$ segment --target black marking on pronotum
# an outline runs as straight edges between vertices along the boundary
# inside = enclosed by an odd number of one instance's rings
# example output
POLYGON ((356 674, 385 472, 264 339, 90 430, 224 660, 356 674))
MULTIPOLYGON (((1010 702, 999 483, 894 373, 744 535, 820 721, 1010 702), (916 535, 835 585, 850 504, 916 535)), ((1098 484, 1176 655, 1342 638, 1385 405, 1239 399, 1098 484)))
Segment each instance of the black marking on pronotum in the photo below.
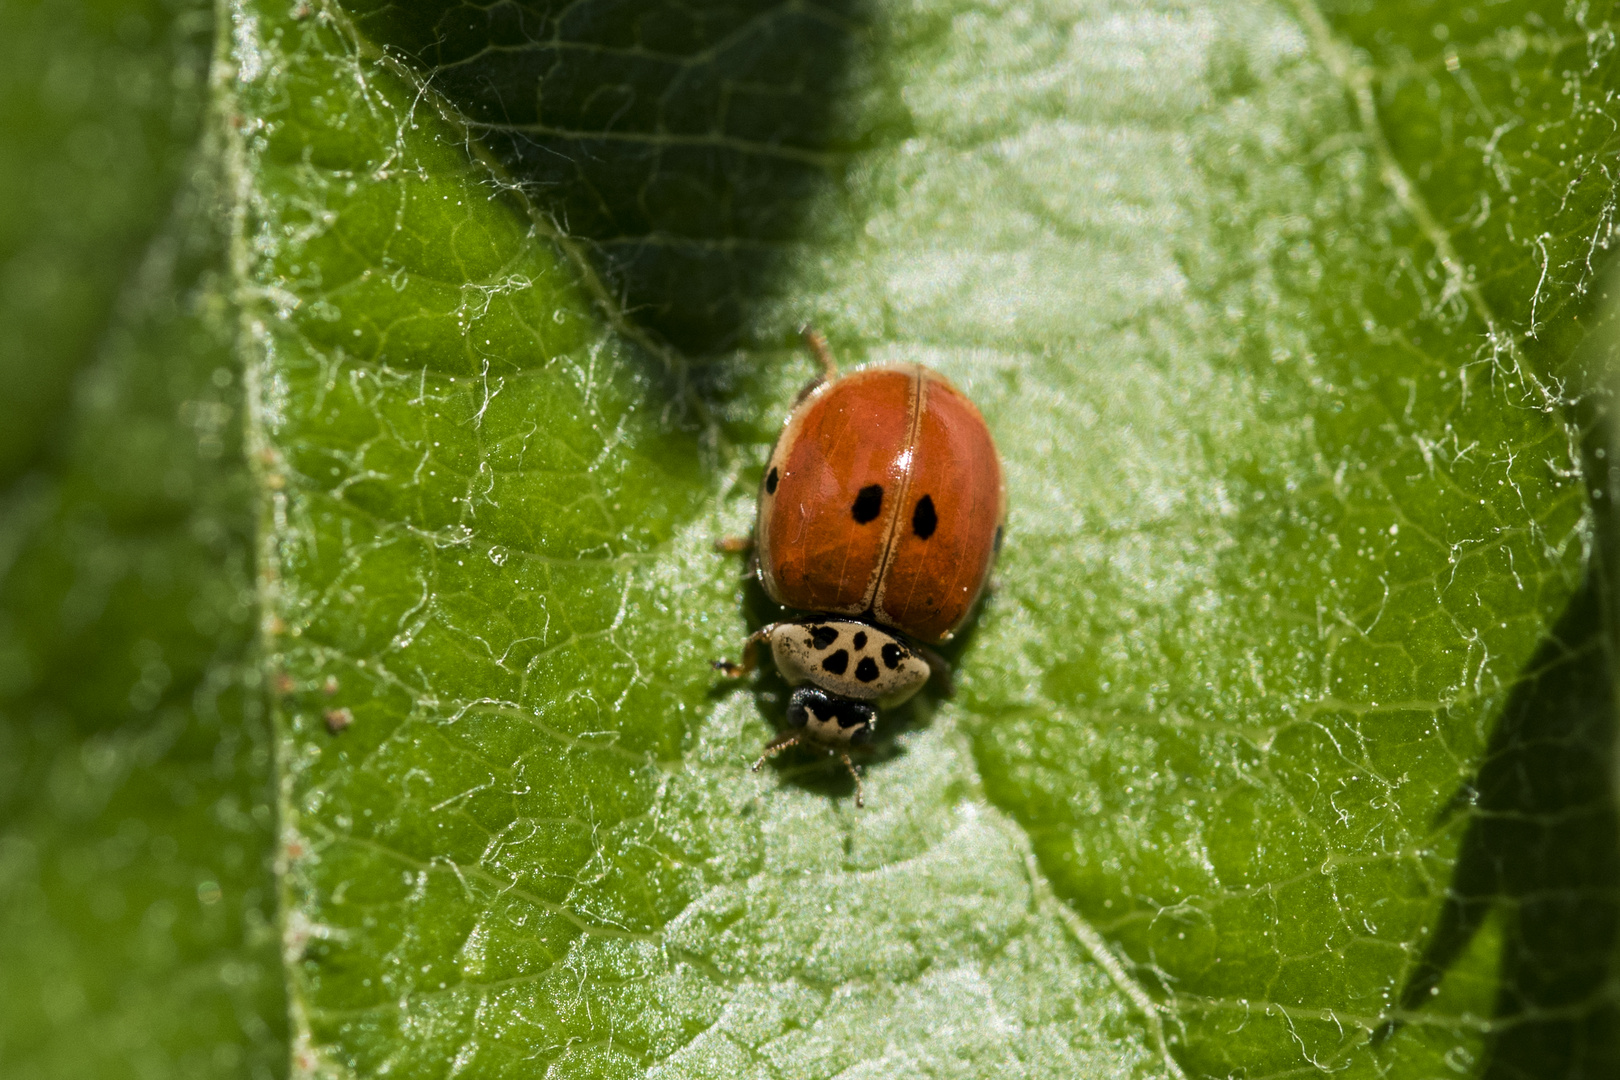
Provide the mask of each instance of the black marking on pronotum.
POLYGON ((862 707, 853 702, 838 703, 849 707, 835 708, 833 715, 841 729, 867 725, 870 721, 872 713, 869 707, 862 707))
POLYGON ((839 635, 838 629, 831 626, 821 625, 813 628, 811 632, 811 643, 813 647, 819 650, 826 648, 838 639, 839 635))
POLYGON ((876 519, 881 512, 883 489, 881 485, 874 484, 861 488, 852 507, 852 516, 857 523, 866 524, 876 519))
POLYGON ((869 683, 878 677, 879 671, 877 664, 871 657, 863 657, 857 665, 855 673, 857 679, 864 683, 869 683))
POLYGON ((858 631, 854 636, 852 644, 856 651, 865 650, 868 638, 866 632, 862 631, 858 631))
POLYGON ((870 725, 876 713, 872 705, 829 694, 815 687, 802 687, 795 691, 790 701, 787 718, 790 726, 800 728, 805 727, 811 715, 823 723, 833 721, 843 730, 855 729, 850 738, 851 743, 861 744, 869 740, 871 733, 870 725))
POLYGON ((767 494, 774 495, 777 489, 779 481, 779 474, 777 468, 773 466, 770 470, 766 478, 765 487, 767 494))
POLYGON ((847 650, 839 649, 825 659, 822 663, 823 669, 835 675, 841 675, 847 670, 850 658, 847 650))
POLYGON ((935 533, 938 523, 938 519, 933 502, 930 495, 924 495, 916 505, 912 518, 912 530, 921 539, 926 540, 935 533))
POLYGON ((900 646, 890 641, 882 647, 882 656, 886 667, 891 670, 896 669, 905 655, 900 646))

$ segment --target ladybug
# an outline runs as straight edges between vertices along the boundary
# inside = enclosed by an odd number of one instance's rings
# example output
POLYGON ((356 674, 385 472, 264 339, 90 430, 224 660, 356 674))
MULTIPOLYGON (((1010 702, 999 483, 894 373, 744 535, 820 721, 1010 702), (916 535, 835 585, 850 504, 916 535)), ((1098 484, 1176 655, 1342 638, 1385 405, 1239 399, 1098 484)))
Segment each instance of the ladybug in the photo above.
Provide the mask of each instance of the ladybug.
MULTIPOLYGON (((714 667, 733 679, 753 671, 761 643, 769 649, 779 671, 794 689, 787 713, 789 729, 769 742, 754 769, 788 746, 808 743, 838 754, 855 779, 857 806, 865 802, 848 748, 871 742, 878 710, 898 706, 916 694, 932 675, 949 676, 948 666, 929 646, 949 640, 970 616, 984 588, 1003 535, 1006 507, 1003 472, 995 444, 977 408, 943 376, 919 364, 870 366, 840 377, 824 337, 806 329, 806 341, 824 372, 800 393, 765 467, 753 537, 753 570, 769 597, 785 607, 816 613, 808 619, 769 624, 747 638, 740 663, 717 661, 714 667)), ((724 545, 742 551, 748 540, 724 545)))

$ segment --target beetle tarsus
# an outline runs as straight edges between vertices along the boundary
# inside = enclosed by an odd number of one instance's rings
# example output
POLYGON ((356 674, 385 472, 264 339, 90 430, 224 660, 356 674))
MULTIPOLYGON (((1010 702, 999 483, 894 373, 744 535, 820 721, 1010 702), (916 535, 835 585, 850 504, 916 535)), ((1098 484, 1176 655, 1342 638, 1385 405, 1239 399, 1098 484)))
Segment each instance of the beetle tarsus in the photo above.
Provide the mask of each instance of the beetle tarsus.
POLYGON ((838 368, 825 336, 807 324, 802 331, 803 339, 814 357, 823 369, 819 381, 831 382, 838 377, 838 368))
POLYGON ((861 777, 848 752, 842 752, 840 756, 843 763, 847 768, 855 783, 855 804, 857 808, 864 808, 864 793, 861 777))
POLYGON ((728 660, 716 660, 712 662, 713 668, 731 679, 740 678, 752 672, 757 667, 759 643, 764 640, 776 624, 769 624, 749 636, 745 642, 740 663, 735 663, 728 660))
POLYGON ((762 754, 752 767, 752 771, 757 772, 762 768, 767 760, 789 747, 800 744, 802 740, 799 732, 783 732, 767 743, 762 754))

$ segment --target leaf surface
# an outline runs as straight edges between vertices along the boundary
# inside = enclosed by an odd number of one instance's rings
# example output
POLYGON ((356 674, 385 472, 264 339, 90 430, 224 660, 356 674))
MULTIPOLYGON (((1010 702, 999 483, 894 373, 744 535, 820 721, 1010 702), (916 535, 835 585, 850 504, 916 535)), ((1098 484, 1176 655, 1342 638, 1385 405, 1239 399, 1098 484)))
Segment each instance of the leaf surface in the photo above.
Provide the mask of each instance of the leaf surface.
MULTIPOLYGON (((1393 9, 1068 3, 991 7, 933 2, 845 11, 766 5, 687 19, 676 6, 542 8, 240 8, 235 21, 239 278, 253 295, 251 407, 273 522, 266 574, 288 690, 279 711, 296 1065, 314 1074, 601 1075, 1273 1075, 1314 1069, 1414 1077, 1497 1068, 1512 928, 1492 906, 1437 948, 1466 844, 1494 804, 1480 795, 1504 708, 1587 639, 1553 628, 1580 590, 1590 542, 1575 349, 1612 210, 1611 162, 1606 23, 1523 30, 1524 14, 1431 11, 1422 37, 1381 37, 1393 9), (781 683, 718 689, 706 667, 772 611, 709 542, 746 527, 764 453, 809 364, 788 343, 806 318, 825 328, 847 362, 918 359, 942 370, 979 402, 1005 454, 1014 511, 993 597, 953 651, 958 691, 905 712, 867 774, 869 809, 854 811, 847 781, 808 756, 752 777, 744 768, 784 708, 781 683), (725 186, 787 146, 801 164, 767 228, 725 186), (766 61, 803 17, 829 24, 831 58, 809 73, 766 61), (830 100, 723 106, 803 76, 830 100), (735 357, 696 367, 667 340, 696 353, 743 341, 735 357)), ((1593 852, 1613 811, 1592 785, 1595 817, 1571 842, 1593 852)), ((1566 1013, 1599 1031, 1597 989, 1566 1013)))

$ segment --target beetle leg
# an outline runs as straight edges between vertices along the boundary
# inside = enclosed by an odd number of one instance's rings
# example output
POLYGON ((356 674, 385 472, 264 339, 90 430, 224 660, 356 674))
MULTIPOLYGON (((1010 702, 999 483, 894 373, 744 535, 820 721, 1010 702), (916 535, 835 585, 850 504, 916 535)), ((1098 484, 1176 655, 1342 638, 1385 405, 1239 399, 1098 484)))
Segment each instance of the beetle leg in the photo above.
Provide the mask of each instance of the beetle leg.
POLYGON ((855 804, 857 808, 864 808, 864 798, 863 787, 860 775, 851 759, 850 754, 846 751, 840 754, 841 759, 853 778, 855 785, 855 804))
POLYGON ((802 330, 803 339, 814 357, 822 368, 821 374, 810 381, 797 395, 794 402, 796 406, 823 384, 833 381, 838 377, 838 368, 825 338, 820 332, 807 325, 802 330))
POLYGON ((728 554, 747 554, 747 565, 743 576, 744 580, 759 578, 759 550, 752 535, 745 536, 726 536, 718 538, 714 543, 716 550, 728 554))
POLYGON ((771 624, 753 633, 746 639, 742 654, 741 664, 725 660, 716 660, 712 662, 713 667, 729 678, 740 678, 752 672, 757 667, 759 642, 763 641, 777 624, 771 624))
POLYGON ((768 759, 785 749, 801 742, 801 733, 789 731, 780 733, 767 743, 762 754, 752 767, 752 771, 758 772, 768 759))
POLYGON ((838 368, 824 335, 812 327, 807 325, 802 332, 807 347, 823 369, 821 377, 823 381, 832 381, 838 377, 838 368))

